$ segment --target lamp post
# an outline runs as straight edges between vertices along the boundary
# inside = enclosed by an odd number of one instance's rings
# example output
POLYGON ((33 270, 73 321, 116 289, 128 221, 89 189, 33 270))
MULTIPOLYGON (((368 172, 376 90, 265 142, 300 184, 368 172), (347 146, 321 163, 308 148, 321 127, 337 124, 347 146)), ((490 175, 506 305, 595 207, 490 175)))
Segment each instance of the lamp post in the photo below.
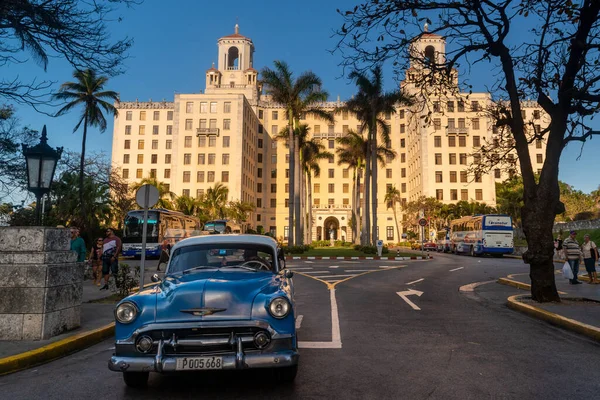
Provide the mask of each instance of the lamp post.
POLYGON ((40 143, 35 146, 22 145, 23 153, 26 159, 28 183, 28 190, 32 192, 36 197, 35 224, 40 225, 40 205, 42 196, 50 191, 50 189, 57 162, 60 158, 64 147, 53 149, 47 143, 47 133, 46 126, 44 125, 41 138, 40 143))

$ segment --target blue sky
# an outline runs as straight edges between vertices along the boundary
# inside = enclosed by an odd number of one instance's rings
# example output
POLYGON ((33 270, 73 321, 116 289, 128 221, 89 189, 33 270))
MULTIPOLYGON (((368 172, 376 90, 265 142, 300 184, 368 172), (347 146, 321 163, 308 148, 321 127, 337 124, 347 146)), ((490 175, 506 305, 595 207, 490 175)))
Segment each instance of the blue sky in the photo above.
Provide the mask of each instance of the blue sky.
MULTIPOLYGON (((335 8, 346 9, 352 6, 352 2, 340 0, 289 2, 267 0, 258 2, 232 0, 226 3, 191 0, 178 0, 171 2, 160 0, 146 0, 142 5, 119 11, 124 20, 120 23, 111 23, 111 33, 116 39, 127 35, 135 40, 126 64, 127 72, 110 80, 109 88, 119 92, 123 101, 140 100, 172 100, 175 93, 195 93, 204 88, 205 72, 217 58, 217 38, 232 33, 237 18, 241 33, 253 39, 256 48, 254 67, 272 66, 273 59, 285 60, 296 73, 311 70, 321 77, 332 101, 340 96, 342 100, 350 97, 355 90, 347 80, 340 78, 339 55, 330 55, 329 50, 335 47, 336 39, 331 37, 334 29, 342 24, 341 18, 335 8)), ((563 154, 560 167, 560 179, 585 192, 589 192, 597 188, 600 181, 592 172, 600 170, 600 137, 586 144, 583 154, 578 161, 581 145, 577 143, 570 144, 563 154)), ((49 141, 52 146, 61 146, 76 151, 81 149, 82 130, 72 133, 77 120, 77 112, 58 118, 49 117, 24 106, 19 106, 16 111, 23 124, 39 131, 45 123, 48 128, 49 141)), ((59 83, 72 79, 72 68, 61 59, 51 59, 47 72, 32 61, 18 67, 4 68, 4 77, 19 75, 24 80, 35 78, 55 81, 59 83)), ((110 153, 112 142, 112 120, 103 134, 92 128, 88 133, 87 150, 110 153)), ((482 91, 489 74, 482 68, 473 72, 469 79, 474 91, 482 91)), ((391 89, 396 83, 390 73, 386 78, 386 86, 391 89)))

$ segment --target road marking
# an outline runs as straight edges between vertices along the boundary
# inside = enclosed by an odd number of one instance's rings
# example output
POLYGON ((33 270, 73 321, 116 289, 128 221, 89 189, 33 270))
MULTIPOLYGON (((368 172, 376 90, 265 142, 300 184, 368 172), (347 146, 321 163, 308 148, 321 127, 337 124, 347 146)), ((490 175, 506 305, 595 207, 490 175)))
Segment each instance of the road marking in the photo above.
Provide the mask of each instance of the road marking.
POLYGON ((379 268, 393 268, 390 266, 379 266, 379 268))
POLYGON ((361 262, 355 261, 344 261, 344 263, 351 264, 361 264, 361 262))
MULTIPOLYGON (((319 277, 310 275, 319 272, 317 271, 311 271, 310 274, 298 271, 297 274, 314 279, 323 283, 330 289, 332 289, 338 284, 357 277, 371 273, 376 272, 380 272, 387 271, 393 269, 405 268, 408 265, 400 265, 384 269, 375 269, 364 272, 350 276, 344 279, 337 282, 333 283, 328 282, 321 278, 325 278, 324 276, 319 277)), ((336 275, 330 275, 326 277, 331 278, 336 275)), ((330 273, 330 271, 324 271, 321 273, 330 273)))
POLYGON ((420 282, 424 280, 424 278, 423 278, 407 283, 405 284, 408 285, 420 282))
POLYGON ((449 272, 452 272, 463 269, 465 267, 460 267, 453 269, 449 270, 449 272))
POLYGON ((329 274, 332 272, 327 270, 328 271, 312 271, 306 272, 307 274, 311 273, 309 274, 329 274))
POLYGON ((303 315, 298 315, 298 317, 296 319, 295 324, 295 328, 298 329, 302 326, 301 325, 303 319, 303 315))
POLYGON ((335 288, 331 287, 330 290, 331 314, 332 326, 332 338, 331 342, 308 342, 298 341, 298 348, 306 348, 337 349, 342 348, 340 327, 337 303, 335 295, 335 288))
POLYGON ((365 270, 357 270, 359 269, 353 270, 354 269, 350 270, 344 270, 344 272, 369 272, 374 271, 373 269, 365 270))
POLYGON ((396 293, 408 304, 415 310, 422 310, 418 306, 411 301, 409 300, 407 296, 412 295, 416 295, 420 297, 423 293, 423 292, 412 289, 409 290, 396 293))
POLYGON ((311 270, 314 268, 312 267, 287 267, 288 269, 299 270, 311 270))
POLYGON ((305 261, 306 264, 311 264, 315 262, 312 261, 305 261))
POLYGON ((459 291, 464 292, 474 292, 474 289, 479 286, 482 285, 496 282, 496 280, 491 280, 489 281, 477 282, 461 286, 459 289, 459 291))
POLYGON ((339 266, 331 266, 328 268, 334 269, 339 268, 339 266))
POLYGON ((347 277, 351 276, 349 277, 360 275, 358 274, 333 274, 335 275, 331 275, 331 277, 347 277))

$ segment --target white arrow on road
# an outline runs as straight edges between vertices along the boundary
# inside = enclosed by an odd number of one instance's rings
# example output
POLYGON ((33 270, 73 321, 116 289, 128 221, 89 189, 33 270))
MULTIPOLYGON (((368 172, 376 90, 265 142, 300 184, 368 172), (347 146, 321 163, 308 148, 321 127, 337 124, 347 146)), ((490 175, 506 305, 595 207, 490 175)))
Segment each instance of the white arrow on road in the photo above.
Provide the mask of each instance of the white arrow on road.
POLYGON ((418 306, 411 301, 409 300, 407 296, 412 295, 416 295, 420 297, 423 293, 423 292, 412 289, 404 291, 396 293, 409 305, 415 310, 421 310, 418 306))

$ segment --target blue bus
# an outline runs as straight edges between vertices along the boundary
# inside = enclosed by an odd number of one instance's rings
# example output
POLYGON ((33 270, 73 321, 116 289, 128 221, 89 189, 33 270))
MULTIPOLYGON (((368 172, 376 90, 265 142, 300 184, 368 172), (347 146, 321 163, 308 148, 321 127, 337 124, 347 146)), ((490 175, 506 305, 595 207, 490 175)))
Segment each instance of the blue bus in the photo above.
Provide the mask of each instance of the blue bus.
MULTIPOLYGON (((163 209, 152 209, 148 211, 146 250, 146 257, 159 257, 161 253, 161 245, 164 240, 168 240, 171 245, 184 238, 200 234, 200 219, 175 211, 163 209)), ((141 256, 143 228, 143 210, 136 210, 128 212, 125 218, 122 241, 122 252, 123 256, 128 256, 137 257, 141 256)))
POLYGON ((501 257, 505 254, 512 254, 514 250, 513 229, 512 218, 507 215, 493 214, 491 215, 482 215, 470 216, 451 221, 450 226, 450 241, 451 251, 456 254, 469 254, 472 256, 479 256, 485 254, 489 254, 497 257, 501 257))

